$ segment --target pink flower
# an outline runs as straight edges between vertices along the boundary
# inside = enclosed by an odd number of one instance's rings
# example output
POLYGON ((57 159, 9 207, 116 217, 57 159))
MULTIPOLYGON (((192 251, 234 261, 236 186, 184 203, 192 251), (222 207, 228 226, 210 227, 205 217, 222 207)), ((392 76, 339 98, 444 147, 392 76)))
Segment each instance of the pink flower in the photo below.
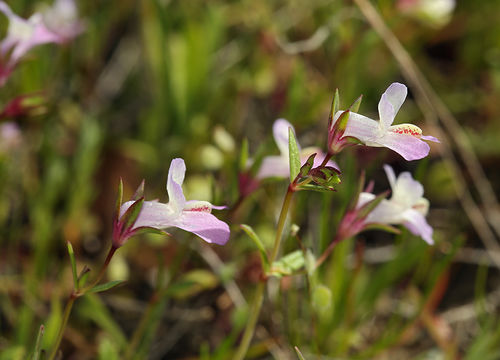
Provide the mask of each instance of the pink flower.
MULTIPOLYGON (((264 158, 256 177, 260 179, 272 177, 289 177, 290 173, 289 166, 288 129, 291 127, 295 134, 295 131, 293 127, 286 119, 277 119, 273 125, 273 136, 281 154, 277 156, 268 156, 264 158)), ((317 153, 314 162, 313 168, 320 166, 326 155, 318 147, 309 147, 302 150, 297 142, 299 149, 302 166, 313 153, 317 153)), ((326 165, 339 170, 338 166, 334 161, 329 161, 326 165)))
POLYGON ((211 214, 211 209, 223 209, 224 207, 215 206, 205 201, 192 200, 187 202, 183 194, 182 185, 185 175, 186 167, 183 159, 178 158, 172 160, 169 171, 167 183, 167 191, 169 198, 169 202, 165 204, 157 201, 144 201, 141 209, 136 219, 129 228, 124 228, 123 224, 128 221, 123 219, 128 209, 137 202, 129 201, 123 204, 120 209, 118 222, 115 225, 115 234, 113 240, 114 245, 117 247, 121 246, 126 240, 137 232, 143 229, 150 229, 163 230, 172 227, 176 227, 193 233, 210 243, 215 243, 223 246, 228 240, 230 232, 228 225, 211 214))
MULTIPOLYGON (((399 83, 393 83, 387 89, 382 96, 378 106, 380 120, 376 121, 367 117, 350 111, 346 129, 345 128, 344 137, 353 137, 358 139, 367 146, 380 147, 386 147, 398 153, 407 160, 415 160, 420 159, 428 155, 430 148, 428 144, 421 140, 440 142, 435 137, 422 135, 422 130, 417 126, 410 124, 406 124, 392 125, 396 115, 407 96, 407 87, 399 83)), ((339 111, 335 114, 334 123, 338 120, 343 111, 339 111)))
MULTIPOLYGON (((422 185, 418 181, 414 180, 409 172, 403 172, 396 178, 394 171, 390 166, 384 164, 384 169, 387 175, 392 191, 392 195, 390 199, 383 199, 367 216, 364 220, 365 226, 371 224, 381 224, 402 225, 415 235, 419 236, 429 244, 433 244, 432 233, 433 235, 433 229, 427 222, 425 218, 428 212, 429 204, 428 200, 423 197, 424 190, 422 185)), ((375 198, 374 194, 366 192, 361 192, 356 208, 359 208, 375 198)))
POLYGON ((83 31, 83 24, 77 18, 76 6, 72 0, 56 0, 53 6, 42 13, 36 13, 26 20, 16 15, 4 1, 0 1, 0 11, 9 19, 9 24, 6 37, 0 43, 0 86, 3 85, 21 58, 32 48, 42 44, 51 43, 63 44, 75 37, 83 31))

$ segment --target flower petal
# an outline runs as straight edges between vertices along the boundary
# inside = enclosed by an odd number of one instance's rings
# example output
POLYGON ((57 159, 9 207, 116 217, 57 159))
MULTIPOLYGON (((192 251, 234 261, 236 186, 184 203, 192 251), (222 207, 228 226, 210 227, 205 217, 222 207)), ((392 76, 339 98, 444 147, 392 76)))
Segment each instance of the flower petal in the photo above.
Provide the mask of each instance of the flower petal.
POLYGON ((186 200, 182 188, 182 184, 184 180, 186 168, 185 164, 183 159, 179 158, 174 158, 171 162, 168 175, 167 186, 167 190, 169 198, 169 204, 179 215, 184 207, 186 200))
POLYGON ((189 200, 191 201, 187 201, 184 207, 185 212, 186 211, 197 211, 206 212, 210 213, 212 209, 221 210, 225 209, 227 207, 225 206, 215 206, 209 202, 208 201, 196 200, 189 200))
MULTIPOLYGON (((380 135, 380 129, 379 122, 362 115, 350 111, 349 117, 344 135, 344 137, 351 136, 356 138, 360 140, 365 143, 369 142, 376 138, 380 135)), ((342 113, 342 111, 340 111, 335 114, 335 123, 342 113)))
POLYGON ((441 142, 436 138, 432 136, 426 136, 422 135, 421 138, 423 140, 430 141, 434 142, 439 143, 441 142))
MULTIPOLYGON (((165 229, 172 226, 176 215, 172 207, 168 204, 161 203, 157 201, 144 201, 140 212, 134 224, 133 229, 141 227, 150 227, 158 229, 165 229)), ((135 201, 127 201, 120 207, 120 216, 121 218, 126 211, 135 201)))
POLYGON ((406 221, 403 224, 407 229, 415 235, 419 236, 430 245, 434 244, 433 238, 432 240, 433 231, 432 227, 428 224, 424 216, 418 211, 413 209, 409 209, 402 214, 406 221))
POLYGON ((399 175, 393 188, 392 189, 392 196, 390 200, 395 202, 407 208, 411 208, 422 198, 424 191, 423 187, 421 183, 413 179, 409 172, 404 172, 399 175))
POLYGON ((395 117, 396 113, 393 106, 389 100, 387 94, 385 93, 381 95, 381 100, 379 101, 378 108, 380 120, 380 126, 385 132, 393 122, 395 117))
POLYGON ((263 159, 260 168, 256 176, 257 179, 262 179, 272 177, 289 177, 289 161, 286 157, 282 156, 268 156, 263 159))
POLYGON ((400 154, 404 158, 409 161, 423 158, 429 154, 430 148, 428 144, 421 140, 413 136, 405 134, 401 134, 393 132, 387 132, 385 135, 375 140, 377 143, 390 149, 400 154))
POLYGON ((386 173, 391 189, 394 189, 396 182, 396 178, 395 173, 391 166, 384 164, 383 168, 386 173))
MULTIPOLYGON (((288 159, 289 153, 288 147, 289 139, 288 141, 289 128, 291 128, 295 135, 295 129, 287 120, 283 119, 277 119, 273 125, 273 135, 276 143, 283 157, 288 159)), ((300 152, 300 146, 298 143, 299 150, 300 152)))
POLYGON ((379 103, 379 109, 380 121, 383 122, 385 127, 391 126, 395 116, 398 112, 405 100, 408 92, 407 87, 403 84, 395 82, 390 85, 382 95, 381 99, 379 103), (389 102, 392 106, 393 114, 392 119, 386 116, 392 114, 386 114, 381 111, 381 107, 385 108, 385 104, 381 106, 384 101, 384 103, 389 102))
POLYGON ((223 245, 228 241, 230 233, 229 226, 224 222, 218 219, 213 215, 207 212, 191 211, 183 211, 180 217, 175 222, 174 226, 193 233, 209 243, 214 243, 219 245, 223 245))

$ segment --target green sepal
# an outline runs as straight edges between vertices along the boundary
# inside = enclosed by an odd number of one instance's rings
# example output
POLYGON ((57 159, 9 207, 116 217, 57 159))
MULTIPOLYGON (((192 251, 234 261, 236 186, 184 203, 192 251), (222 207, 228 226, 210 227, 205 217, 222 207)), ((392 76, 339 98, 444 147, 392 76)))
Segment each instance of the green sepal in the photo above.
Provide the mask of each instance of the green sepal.
POLYGON ((134 236, 140 234, 151 233, 159 235, 164 235, 169 236, 170 234, 160 229, 149 227, 143 226, 145 227, 139 227, 134 229, 134 236))
POLYGON ((329 131, 331 131, 333 126, 333 121, 335 114, 339 111, 340 105, 340 100, 338 88, 336 88, 334 96, 332 102, 331 109, 329 117, 329 131))
POLYGON ((41 345, 42 347, 42 341, 45 330, 45 328, 43 324, 42 324, 39 329, 36 341, 33 355, 32 360, 40 360, 41 358, 41 354, 42 350, 41 345))
POLYGON ((364 145, 365 143, 357 138, 350 136, 344 137, 346 136, 342 137, 342 140, 346 143, 354 145, 364 145))
POLYGON ((241 147, 239 159, 239 171, 241 172, 245 172, 247 167, 249 155, 249 146, 248 139, 245 137, 242 142, 241 147))
POLYGON ((71 266, 72 270, 73 280, 75 290, 78 290, 78 284, 77 267, 74 252, 72 245, 70 241, 67 241, 67 248, 70 259, 71 266))
POLYGON ((96 293, 106 291, 126 281, 124 280, 114 280, 103 284, 97 285, 87 291, 90 293, 96 293))
POLYGON ((357 112, 359 109, 360 105, 362 101, 363 95, 360 95, 352 104, 349 108, 349 110, 353 112, 357 112))
POLYGON ((121 228, 124 230, 131 228, 134 224, 138 217, 142 208, 144 201, 144 197, 141 197, 132 204, 127 210, 122 217, 122 221, 124 222, 124 226, 121 228))
POLYGON ((144 197, 145 180, 143 179, 142 181, 136 190, 136 191, 132 197, 131 199, 132 201, 136 201, 139 199, 144 197))
POLYGON ((348 120, 349 120, 350 110, 345 110, 347 111, 342 112, 335 124, 336 124, 336 130, 335 130, 337 133, 340 132, 342 136, 347 126, 348 120))
POLYGON ((312 170, 309 174, 309 176, 313 182, 322 187, 328 190, 335 190, 335 186, 342 182, 341 181, 338 170, 332 167, 323 167, 321 168, 317 168, 312 170))
POLYGON ((286 255, 279 260, 274 262, 271 267, 270 272, 266 275, 271 276, 275 276, 279 278, 283 276, 291 275, 304 266, 305 262, 303 250, 296 250, 286 255))
POLYGON ((372 200, 363 205, 362 207, 358 209, 358 217, 361 218, 367 217, 369 213, 374 210, 375 207, 379 205, 380 202, 386 198, 390 191, 388 190, 378 195, 372 200))
POLYGON ((250 225, 242 224, 240 226, 243 231, 247 234, 257 247, 259 251, 261 258, 264 270, 266 272, 269 267, 269 261, 267 253, 263 244, 259 237, 250 225))
POLYGON ((120 178, 120 179, 118 187, 118 194, 115 209, 116 219, 119 219, 120 210, 123 202, 123 181, 121 177, 120 178))
POLYGON ((290 178, 290 182, 293 182, 299 173, 300 169, 300 157, 295 135, 291 127, 289 127, 288 136, 289 134, 289 156, 290 178))
POLYGON ((294 348, 297 355, 299 359, 300 360, 306 360, 302 354, 297 346, 294 347, 294 348))
POLYGON ((315 153, 311 155, 310 155, 305 164, 300 168, 300 172, 299 173, 300 177, 305 177, 308 175, 314 164, 314 160, 317 154, 315 153))
POLYGON ((363 231, 370 230, 379 230, 395 234, 400 234, 401 232, 399 229, 390 225, 379 223, 369 223, 364 227, 363 231))

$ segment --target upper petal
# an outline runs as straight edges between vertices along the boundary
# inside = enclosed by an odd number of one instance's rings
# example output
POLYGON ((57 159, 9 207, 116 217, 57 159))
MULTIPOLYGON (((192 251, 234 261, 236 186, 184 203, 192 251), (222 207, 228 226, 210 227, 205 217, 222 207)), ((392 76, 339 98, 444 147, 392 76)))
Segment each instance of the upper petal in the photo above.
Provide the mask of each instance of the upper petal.
POLYGON ((410 208, 416 204, 422 198, 424 191, 422 184, 414 179, 409 172, 403 172, 397 177, 395 184, 392 188, 392 196, 390 200, 395 202, 401 205, 406 208, 410 208))
POLYGON ((430 148, 428 144, 421 140, 413 136, 405 134, 401 134, 388 131, 381 137, 374 141, 379 144, 388 148, 400 154, 404 158, 409 161, 423 158, 429 154, 430 148))
MULTIPOLYGON (((286 120, 281 118, 275 121, 273 125, 273 135, 276 143, 281 153, 284 157, 288 158, 289 151, 288 147, 289 142, 288 138, 289 132, 290 127, 295 135, 294 127, 286 120)), ((300 147, 298 143, 299 150, 300 152, 300 147)))
POLYGON ((289 167, 289 161, 287 157, 281 156, 268 156, 263 159, 260 167, 258 172, 256 176, 257 179, 262 179, 272 177, 288 177, 290 172, 289 167))
POLYGON ((386 173, 391 189, 394 189, 396 181, 396 178, 395 173, 391 166, 384 164, 383 168, 386 173))
POLYGON ((185 164, 183 159, 179 158, 174 158, 171 162, 168 175, 167 186, 167 190, 169 198, 169 203, 176 212, 180 213, 184 207, 186 200, 182 188, 182 184, 184 180, 186 168, 185 164))
POLYGON ((393 106, 389 100, 387 95, 385 92, 382 96, 380 102, 379 100, 378 108, 380 120, 380 126, 385 130, 393 123, 396 113, 393 106))
POLYGON ((200 237, 207 242, 223 245, 228 241, 230 233, 229 226, 224 222, 220 220, 210 213, 195 211, 183 211, 180 217, 176 219, 174 226, 193 233, 200 237))
POLYGON ((403 84, 395 82, 390 85, 382 95, 381 99, 379 103, 379 113, 381 122, 384 122, 384 126, 388 126, 392 124, 395 116, 404 102, 406 98, 408 92, 407 87, 403 84), (383 114, 380 107, 386 107, 381 105, 382 102, 391 104, 393 113, 392 119, 386 116, 391 114, 383 114), (390 123, 386 124, 389 120, 390 119, 390 123))

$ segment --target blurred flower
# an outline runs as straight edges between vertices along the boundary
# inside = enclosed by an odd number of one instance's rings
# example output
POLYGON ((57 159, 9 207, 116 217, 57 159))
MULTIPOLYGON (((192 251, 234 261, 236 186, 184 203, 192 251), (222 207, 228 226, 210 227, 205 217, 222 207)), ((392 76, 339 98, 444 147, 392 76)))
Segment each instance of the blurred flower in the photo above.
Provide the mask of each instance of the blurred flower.
POLYGON ((396 5, 403 13, 418 19, 432 26, 442 26, 448 23, 451 18, 453 11, 455 8, 456 4, 455 0, 399 0, 396 5))
MULTIPOLYGON (((384 164, 384 169, 387 175, 392 191, 392 195, 389 200, 383 199, 380 202, 374 209, 370 211, 364 220, 364 227, 373 224, 381 224, 402 225, 415 235, 419 236, 429 244, 433 244, 432 233, 433 235, 433 229, 427 222, 425 218, 428 212, 429 204, 428 200, 423 197, 424 190, 422 185, 418 181, 414 180, 409 172, 403 172, 396 178, 394 171, 390 166, 384 164)), ((373 194, 368 192, 362 192, 359 197, 356 208, 359 209, 377 197, 373 194)))
POLYGON ((16 15, 4 1, 0 1, 0 10, 9 20, 7 35, 0 43, 0 86, 3 85, 21 58, 32 48, 39 45, 49 43, 54 43, 63 44, 75 37, 83 31, 83 23, 77 19, 76 7, 73 0, 56 0, 53 6, 42 13, 36 13, 26 20, 16 15))
MULTIPOLYGON (((379 121, 374 120, 354 112, 348 112, 349 116, 346 128, 344 133, 344 137, 352 137, 358 139, 367 146, 380 147, 386 147, 398 153, 407 160, 413 160, 420 159, 428 155, 430 149, 429 145, 421 140, 439 142, 439 140, 431 136, 423 136, 420 128, 411 124, 406 124, 392 125, 396 115, 407 96, 407 87, 399 83, 392 83, 382 95, 378 107, 380 119, 379 121)), ((345 111, 338 111, 335 115, 334 120, 334 125, 345 111)))
POLYGON ((22 137, 21 132, 17 124, 12 122, 6 122, 0 124, 0 153, 4 153, 10 149, 17 147, 22 141, 22 137))
POLYGON ((126 240, 141 230, 155 230, 160 231, 170 227, 177 227, 195 234, 208 242, 223 245, 228 241, 230 232, 228 225, 211 214, 211 209, 223 209, 224 207, 214 206, 208 202, 195 200, 186 201, 182 188, 185 175, 186 167, 183 159, 178 158, 171 161, 167 183, 167 190, 169 198, 169 202, 165 204, 157 201, 143 201, 143 198, 135 201, 128 201, 121 206, 119 213, 119 218, 115 225, 113 239, 114 246, 118 247, 124 244, 126 240), (134 206, 139 206, 143 203, 136 216, 134 206))
MULTIPOLYGON (((273 136, 281 154, 278 156, 268 156, 264 158, 256 177, 260 179, 271 177, 289 177, 290 173, 289 166, 288 129, 291 128, 295 132, 293 127, 286 119, 277 119, 273 125, 273 136)), ((317 147, 310 147, 303 149, 301 149, 298 143, 300 155, 302 166, 306 162, 310 155, 317 152, 317 155, 314 160, 313 168, 321 165, 326 155, 317 147)), ((327 166, 332 167, 338 170, 338 165, 332 161, 328 161, 327 166)))
POLYGON ((45 96, 40 93, 33 93, 18 96, 8 102, 3 109, 0 114, 0 119, 7 118, 14 118, 26 116, 31 115, 39 114, 44 111, 45 105, 45 96))

